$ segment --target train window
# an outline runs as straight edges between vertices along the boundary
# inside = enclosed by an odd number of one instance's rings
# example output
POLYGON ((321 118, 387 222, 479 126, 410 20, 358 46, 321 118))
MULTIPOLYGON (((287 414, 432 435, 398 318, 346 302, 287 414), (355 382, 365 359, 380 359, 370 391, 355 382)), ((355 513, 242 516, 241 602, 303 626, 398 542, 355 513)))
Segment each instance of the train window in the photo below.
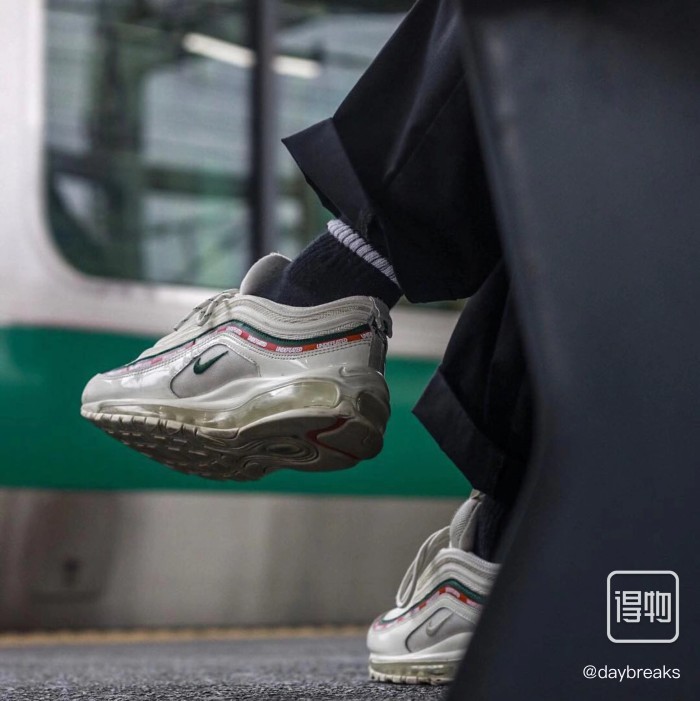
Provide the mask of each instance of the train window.
POLYGON ((207 50, 213 41, 238 48, 244 57, 250 54, 245 3, 236 0, 185 2, 175 0, 47 0, 46 188, 49 218, 56 241, 68 260, 85 272, 110 277, 227 287, 242 270, 250 227, 249 188, 250 64, 223 62, 207 50))
MULTIPOLYGON (((250 46, 251 1, 237 0, 47 0, 46 93, 46 191, 49 221, 58 246, 70 263, 90 274, 125 279, 227 287, 239 280, 248 265, 253 227, 251 201, 251 134, 255 47, 250 46)), ((277 86, 276 139, 330 115, 398 23, 410 0, 362 0, 330 2, 279 0, 277 7, 279 57, 274 62, 277 86)), ((327 218, 281 145, 276 155, 276 248, 293 255, 319 229, 327 218)))

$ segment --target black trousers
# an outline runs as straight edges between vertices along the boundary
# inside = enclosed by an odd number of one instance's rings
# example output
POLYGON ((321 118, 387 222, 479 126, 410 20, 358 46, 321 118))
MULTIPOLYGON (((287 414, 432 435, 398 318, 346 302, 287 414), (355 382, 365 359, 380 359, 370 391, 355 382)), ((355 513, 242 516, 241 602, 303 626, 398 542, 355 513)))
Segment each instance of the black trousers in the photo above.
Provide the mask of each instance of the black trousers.
POLYGON ((285 140, 286 146, 326 207, 349 223, 390 258, 403 292, 410 301, 421 302, 469 297, 440 366, 414 411, 443 449, 474 486, 495 497, 510 497, 517 492, 529 456, 532 428, 532 401, 516 314, 501 253, 497 227, 460 52, 461 30, 459 12, 453 0, 419 0, 333 116, 285 140))

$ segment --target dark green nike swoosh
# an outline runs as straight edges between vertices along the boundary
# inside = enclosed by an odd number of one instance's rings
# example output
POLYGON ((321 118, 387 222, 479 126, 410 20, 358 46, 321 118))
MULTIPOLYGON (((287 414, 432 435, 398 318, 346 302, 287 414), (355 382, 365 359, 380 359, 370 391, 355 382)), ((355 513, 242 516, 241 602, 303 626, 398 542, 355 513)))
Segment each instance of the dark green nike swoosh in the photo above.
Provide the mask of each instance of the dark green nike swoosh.
POLYGON ((216 356, 205 362, 201 362, 201 356, 197 358, 193 366, 193 370, 195 374, 202 374, 207 370, 226 354, 229 352, 225 351, 217 356, 216 356))

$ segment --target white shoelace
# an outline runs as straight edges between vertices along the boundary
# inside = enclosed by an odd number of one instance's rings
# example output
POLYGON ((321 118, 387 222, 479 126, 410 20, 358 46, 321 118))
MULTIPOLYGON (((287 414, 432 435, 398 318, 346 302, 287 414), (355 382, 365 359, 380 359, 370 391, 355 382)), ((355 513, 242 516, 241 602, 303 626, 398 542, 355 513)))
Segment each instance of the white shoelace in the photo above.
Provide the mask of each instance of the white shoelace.
POLYGON ((406 572, 399 587, 396 598, 396 604, 398 608, 404 608, 411 599, 414 593, 418 579, 425 569, 427 565, 435 556, 439 550, 449 546, 450 531, 450 527, 448 526, 437 531, 427 538, 418 551, 416 556, 406 572))
POLYGON ((231 289, 219 293, 206 300, 195 308, 173 328, 175 331, 179 330, 182 326, 188 322, 194 315, 198 313, 198 317, 195 323, 200 326, 204 324, 212 315, 218 306, 223 302, 233 298, 238 294, 238 289, 231 289))

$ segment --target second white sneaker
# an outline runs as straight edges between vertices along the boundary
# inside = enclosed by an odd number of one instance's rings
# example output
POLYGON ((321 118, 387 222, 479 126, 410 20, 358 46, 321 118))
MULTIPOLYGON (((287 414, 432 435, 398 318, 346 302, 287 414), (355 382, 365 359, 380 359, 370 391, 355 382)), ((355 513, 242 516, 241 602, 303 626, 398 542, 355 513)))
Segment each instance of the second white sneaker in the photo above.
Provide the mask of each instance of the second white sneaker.
POLYGON ((384 682, 444 684, 452 680, 474 632, 484 604, 500 567, 475 555, 472 551, 482 495, 475 491, 456 513, 450 525, 436 532, 425 541, 403 579, 396 598, 396 607, 376 619, 368 632, 369 672, 371 679, 384 682))
POLYGON ((380 452, 390 411, 388 390, 383 376, 387 339, 391 332, 388 309, 381 301, 367 297, 352 297, 313 307, 289 307, 255 295, 260 283, 281 272, 289 260, 274 253, 253 266, 238 290, 225 291, 196 308, 174 331, 130 363, 94 377, 84 389, 81 414, 123 443, 177 470, 214 479, 254 480, 280 468, 313 471, 345 469, 380 452))

